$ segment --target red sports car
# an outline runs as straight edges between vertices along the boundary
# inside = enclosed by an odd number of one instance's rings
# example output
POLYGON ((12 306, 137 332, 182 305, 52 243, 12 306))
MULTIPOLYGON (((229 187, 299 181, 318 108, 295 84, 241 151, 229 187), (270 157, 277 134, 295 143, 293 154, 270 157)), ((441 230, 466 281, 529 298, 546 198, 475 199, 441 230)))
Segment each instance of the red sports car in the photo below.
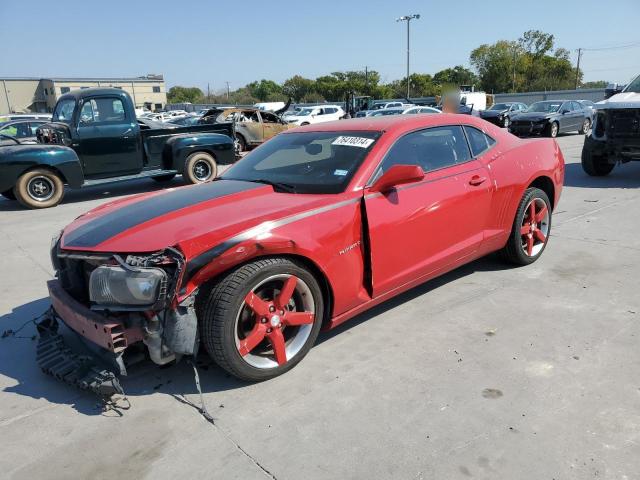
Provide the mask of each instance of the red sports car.
MULTIPOLYGON (((522 140, 473 116, 447 114, 364 118, 308 126, 282 133, 259 147, 211 183, 165 190, 110 202, 79 217, 56 239, 51 254, 58 278, 48 283, 53 306, 48 327, 60 320, 112 357, 125 374, 124 351, 145 350, 153 361, 161 365, 195 353, 201 343, 218 365, 239 378, 256 381, 278 376, 296 365, 312 347, 321 328, 329 329, 410 288, 489 253, 500 251, 507 260, 524 266, 542 255, 550 234, 552 212, 559 201, 564 175, 564 159, 553 139, 522 140)), ((44 370, 59 372, 58 366, 49 363, 44 370)))

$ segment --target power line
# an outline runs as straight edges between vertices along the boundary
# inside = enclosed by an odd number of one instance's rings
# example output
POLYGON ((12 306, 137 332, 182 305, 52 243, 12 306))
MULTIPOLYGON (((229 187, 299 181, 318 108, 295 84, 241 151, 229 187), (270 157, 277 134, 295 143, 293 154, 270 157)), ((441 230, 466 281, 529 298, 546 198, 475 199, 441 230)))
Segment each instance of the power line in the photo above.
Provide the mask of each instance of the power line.
POLYGON ((613 46, 602 47, 588 48, 582 48, 583 51, 601 51, 605 50, 624 49, 638 47, 640 46, 640 42, 635 42, 635 43, 613 46))

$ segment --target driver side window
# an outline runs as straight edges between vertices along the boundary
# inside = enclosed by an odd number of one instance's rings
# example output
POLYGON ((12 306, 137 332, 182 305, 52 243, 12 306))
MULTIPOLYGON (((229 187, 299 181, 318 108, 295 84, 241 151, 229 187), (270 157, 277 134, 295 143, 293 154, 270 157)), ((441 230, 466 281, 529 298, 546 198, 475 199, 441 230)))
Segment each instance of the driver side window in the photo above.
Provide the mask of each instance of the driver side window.
POLYGON ((388 152, 381 164, 375 176, 377 178, 392 166, 397 165, 416 165, 421 167, 425 173, 437 170, 468 161, 472 158, 461 126, 444 126, 431 128, 410 133, 398 139, 388 152))

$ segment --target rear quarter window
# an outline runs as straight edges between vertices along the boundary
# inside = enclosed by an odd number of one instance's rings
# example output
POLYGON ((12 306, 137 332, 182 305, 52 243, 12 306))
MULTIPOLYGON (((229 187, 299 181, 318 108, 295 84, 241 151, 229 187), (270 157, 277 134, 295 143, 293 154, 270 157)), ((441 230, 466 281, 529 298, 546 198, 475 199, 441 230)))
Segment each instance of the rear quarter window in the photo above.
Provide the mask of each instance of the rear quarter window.
POLYGON ((474 157, 481 155, 490 149, 496 142, 493 138, 487 135, 475 127, 465 126, 464 128, 468 138, 471 151, 474 157))

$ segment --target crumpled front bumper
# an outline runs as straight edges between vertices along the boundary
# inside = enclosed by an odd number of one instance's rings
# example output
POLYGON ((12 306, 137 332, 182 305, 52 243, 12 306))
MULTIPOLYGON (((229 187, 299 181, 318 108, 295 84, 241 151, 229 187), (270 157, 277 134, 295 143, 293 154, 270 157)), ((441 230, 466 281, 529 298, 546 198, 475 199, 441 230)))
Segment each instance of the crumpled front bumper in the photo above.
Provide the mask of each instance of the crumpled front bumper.
POLYGON ((37 363, 44 372, 67 383, 103 396, 123 393, 117 375, 127 375, 122 355, 125 349, 131 344, 143 339, 142 328, 128 327, 118 318, 99 315, 78 302, 65 291, 58 280, 50 280, 48 286, 52 306, 37 325, 38 332, 37 363), (80 348, 73 348, 58 330, 61 322, 80 338, 81 342, 80 348))

